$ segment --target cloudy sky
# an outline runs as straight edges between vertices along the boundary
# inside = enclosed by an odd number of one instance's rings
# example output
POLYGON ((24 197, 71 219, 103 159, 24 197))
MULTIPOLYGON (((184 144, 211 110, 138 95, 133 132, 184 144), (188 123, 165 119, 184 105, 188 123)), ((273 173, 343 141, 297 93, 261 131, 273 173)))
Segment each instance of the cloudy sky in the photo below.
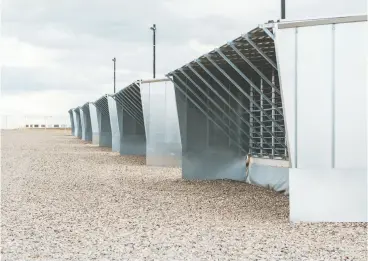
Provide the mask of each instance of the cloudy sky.
MULTIPOLYGON (((148 29, 153 23, 157 23, 157 73, 159 77, 170 71, 251 29, 261 23, 274 19, 278 19, 280 15, 280 0, 104 0, 1 0, 1 32, 2 36, 1 47, 1 103, 0 107, 2 115, 43 115, 66 116, 68 109, 96 99, 106 93, 111 93, 113 89, 112 74, 112 58, 117 57, 117 89, 121 89, 136 79, 152 78, 152 32, 148 29)), ((367 7, 366 0, 286 0, 287 4, 286 14, 288 19, 297 19, 366 13, 367 7)))

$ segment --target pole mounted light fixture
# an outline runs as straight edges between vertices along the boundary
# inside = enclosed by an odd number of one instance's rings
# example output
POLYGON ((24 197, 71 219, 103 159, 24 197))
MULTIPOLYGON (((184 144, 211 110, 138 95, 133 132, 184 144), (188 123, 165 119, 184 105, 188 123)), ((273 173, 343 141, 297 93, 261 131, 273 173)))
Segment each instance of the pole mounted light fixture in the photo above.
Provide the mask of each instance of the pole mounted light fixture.
POLYGON ((155 78, 156 72, 156 24, 153 24, 153 26, 149 28, 153 31, 153 78, 155 78))
POLYGON ((115 56, 112 60, 114 63, 114 79, 113 77, 114 85, 114 93, 116 93, 116 59, 115 56))

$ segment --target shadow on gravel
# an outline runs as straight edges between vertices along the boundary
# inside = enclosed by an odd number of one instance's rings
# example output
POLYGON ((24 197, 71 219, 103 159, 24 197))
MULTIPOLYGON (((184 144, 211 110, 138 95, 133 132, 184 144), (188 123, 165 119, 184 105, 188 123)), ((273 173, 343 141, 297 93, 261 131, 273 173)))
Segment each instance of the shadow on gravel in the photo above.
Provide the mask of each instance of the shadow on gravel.
MULTIPOLYGON (((202 209, 204 213, 221 213, 218 218, 224 220, 240 217, 251 216, 254 220, 272 222, 288 222, 289 208, 289 204, 288 197, 269 190, 245 183, 220 180, 214 181, 187 181, 180 179, 162 179, 153 181, 152 179, 143 180, 141 179, 134 180, 129 178, 129 185, 143 191, 150 191, 151 198, 162 198, 159 202, 170 202, 171 205, 180 205, 185 214, 185 209, 190 209, 197 208, 196 212, 201 213, 202 209)), ((119 183, 123 188, 127 180, 123 179, 119 183)), ((153 208, 156 203, 147 198, 153 208)))

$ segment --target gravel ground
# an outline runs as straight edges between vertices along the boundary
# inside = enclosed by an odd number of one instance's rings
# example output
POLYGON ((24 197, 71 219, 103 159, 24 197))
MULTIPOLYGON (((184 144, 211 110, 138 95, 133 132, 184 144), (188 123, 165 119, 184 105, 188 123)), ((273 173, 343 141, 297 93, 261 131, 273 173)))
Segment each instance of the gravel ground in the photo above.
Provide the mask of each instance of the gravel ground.
POLYGON ((362 223, 349 223, 289 224, 288 219, 288 197, 265 189, 243 183, 227 181, 195 182, 181 180, 180 169, 169 168, 147 167, 142 157, 123 157, 104 148, 99 148, 83 142, 63 131, 24 130, 20 131, 3 131, 2 136, 1 216, 2 224, 1 228, 2 260, 195 260, 367 260, 367 225, 362 223))

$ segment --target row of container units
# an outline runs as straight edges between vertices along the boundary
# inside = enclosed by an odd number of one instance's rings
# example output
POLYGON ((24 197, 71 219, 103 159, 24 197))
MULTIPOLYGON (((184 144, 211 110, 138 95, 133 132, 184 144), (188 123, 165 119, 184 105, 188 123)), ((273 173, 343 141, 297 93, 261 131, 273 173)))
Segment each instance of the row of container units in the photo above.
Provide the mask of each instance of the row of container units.
POLYGON ((290 220, 295 221, 367 221, 367 158, 366 63, 364 56, 366 40, 361 32, 367 29, 367 15, 355 16, 311 20, 271 22, 263 24, 216 49, 168 73, 166 79, 136 81, 115 94, 103 96, 95 101, 69 111, 74 135, 99 146, 107 146, 123 155, 146 155, 147 165, 170 166, 181 166, 183 178, 191 180, 231 179, 267 187, 290 195, 290 220))
POLYGON ((35 129, 40 128, 65 128, 69 127, 65 124, 27 124, 23 126, 26 128, 37 128, 35 129))
POLYGON ((175 93, 173 85, 168 79, 156 79, 145 81, 140 80, 132 83, 116 93, 111 95, 107 94, 93 102, 89 102, 80 107, 69 110, 70 117, 72 124, 72 134, 86 141, 89 141, 96 145, 103 147, 111 147, 112 151, 118 152, 122 155, 146 155, 146 165, 165 166, 181 166, 181 143, 178 119, 176 108, 175 93))

